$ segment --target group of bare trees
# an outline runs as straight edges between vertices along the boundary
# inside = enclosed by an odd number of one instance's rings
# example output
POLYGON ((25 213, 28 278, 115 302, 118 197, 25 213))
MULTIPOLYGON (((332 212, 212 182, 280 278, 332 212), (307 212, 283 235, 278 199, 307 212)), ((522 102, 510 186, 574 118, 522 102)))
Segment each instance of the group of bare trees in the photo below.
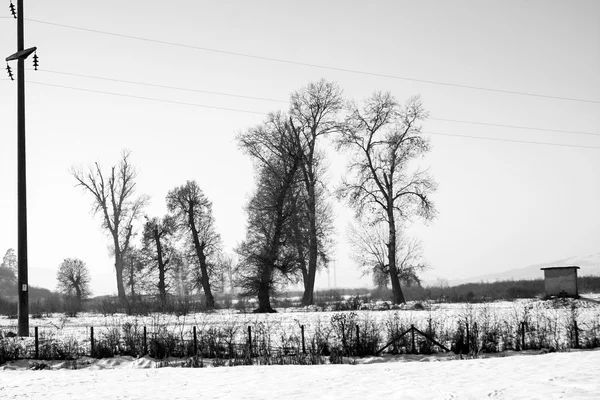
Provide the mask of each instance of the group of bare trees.
POLYGON ((128 306, 127 291, 132 296, 144 293, 157 294, 161 303, 165 305, 169 293, 184 294, 191 290, 198 289, 204 293, 207 308, 214 308, 214 300, 211 287, 211 276, 219 267, 221 248, 220 236, 215 229, 211 203, 194 180, 170 191, 166 197, 167 215, 160 217, 149 217, 143 213, 149 200, 147 196, 136 194, 136 182, 137 172, 130 162, 130 152, 124 151, 119 164, 104 172, 97 162, 89 170, 73 169, 72 173, 78 185, 93 198, 93 213, 101 215, 102 225, 110 236, 116 276, 118 296, 123 306, 128 306), (137 224, 142 224, 141 244, 136 247, 132 241, 137 224))
POLYGON ((333 235, 332 194, 325 179, 327 146, 333 145, 350 156, 346 177, 335 193, 339 199, 343 199, 356 211, 356 222, 350 232, 349 239, 356 260, 365 273, 372 274, 375 283, 382 288, 391 282, 394 303, 405 302, 400 284, 420 283, 418 274, 424 267, 420 242, 407 236, 405 225, 415 217, 430 220, 436 213, 429 195, 436 189, 432 177, 413 162, 428 152, 430 143, 423 135, 420 124, 428 117, 418 98, 411 98, 402 106, 390 93, 375 93, 361 104, 345 100, 337 83, 321 80, 292 93, 288 112, 272 112, 262 124, 249 129, 237 136, 240 149, 252 158, 255 169, 256 187, 246 207, 247 226, 245 239, 235 248, 240 261, 234 267, 232 258, 222 254, 220 237, 215 228, 212 204, 194 180, 170 191, 166 197, 167 215, 144 219, 140 247, 132 245, 136 221, 140 220, 149 198, 136 194, 136 172, 129 162, 129 152, 124 152, 119 164, 104 172, 98 163, 88 170, 74 169, 73 175, 79 186, 92 196, 95 213, 101 216, 103 226, 111 238, 119 299, 127 305, 126 289, 131 294, 152 291, 165 303, 169 292, 185 293, 195 290, 204 294, 208 308, 214 307, 214 286, 237 285, 246 295, 258 296, 258 312, 272 312, 271 296, 286 283, 303 283, 302 305, 312 305, 318 268, 326 268, 331 258, 333 235))
POLYGON ((390 93, 375 93, 361 105, 344 101, 341 89, 335 83, 322 80, 311 84, 292 94, 289 111, 270 114, 262 124, 250 129, 238 136, 239 147, 254 160, 256 175, 256 189, 246 208, 248 215, 246 238, 237 250, 240 257, 240 283, 245 293, 258 296, 260 312, 271 312, 270 297, 280 284, 301 280, 304 286, 303 305, 312 304, 317 269, 328 265, 332 239, 332 213, 325 179, 324 148, 328 139, 335 144, 337 149, 349 153, 351 158, 347 177, 337 191, 338 198, 345 200, 355 211, 358 224, 351 230, 350 241, 356 260, 364 271, 373 275, 374 282, 380 287, 391 283, 394 303, 405 302, 400 284, 420 283, 418 274, 424 267, 420 242, 409 238, 405 232, 405 223, 416 216, 429 221, 436 212, 429 195, 435 190, 435 184, 427 172, 416 167, 413 161, 429 151, 428 141, 422 134, 420 124, 427 116, 418 98, 413 98, 401 106, 390 93))

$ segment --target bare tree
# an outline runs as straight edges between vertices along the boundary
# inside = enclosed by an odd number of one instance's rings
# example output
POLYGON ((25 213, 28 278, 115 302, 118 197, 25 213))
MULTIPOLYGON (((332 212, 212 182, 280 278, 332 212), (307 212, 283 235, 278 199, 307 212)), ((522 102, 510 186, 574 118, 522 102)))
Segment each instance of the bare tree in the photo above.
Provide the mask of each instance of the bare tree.
POLYGON ((90 276, 89 271, 85 263, 79 259, 67 258, 60 265, 57 274, 57 290, 70 298, 75 299, 78 310, 79 309, 83 300, 87 298, 91 294, 90 285, 90 276))
POLYGON ((294 187, 297 183, 301 156, 286 116, 281 113, 270 114, 265 123, 249 130, 237 138, 242 150, 253 158, 257 176, 257 188, 246 208, 248 217, 246 238, 237 249, 240 259, 238 267, 238 283, 245 294, 258 296, 259 306, 255 312, 274 312, 270 303, 270 298, 281 279, 296 275, 298 255, 291 242, 292 218, 297 211, 293 204, 294 187))
POLYGON ((354 157, 349 166, 350 178, 344 181, 338 193, 342 197, 346 199, 355 210, 358 218, 366 212, 374 223, 385 222, 388 229, 387 255, 394 303, 401 303, 405 302, 400 283, 400 277, 397 262, 397 224, 416 215, 430 220, 435 215, 435 208, 429 196, 435 189, 435 183, 426 171, 411 167, 411 162, 429 150, 428 140, 423 137, 419 123, 427 116, 418 97, 412 98, 402 107, 390 93, 374 93, 360 109, 354 102, 349 105, 349 114, 345 122, 343 131, 337 140, 338 149, 349 149, 354 157))
POLYGON ((0 265, 0 283, 7 282, 16 283, 17 269, 17 258, 14 249, 9 248, 6 252, 0 265))
POLYGON ((141 294, 144 283, 144 272, 145 266, 141 249, 131 246, 130 247, 124 257, 124 269, 123 273, 124 277, 124 285, 129 291, 129 296, 133 298, 137 295, 141 294))
POLYGON ((78 185, 93 196, 93 213, 102 215, 102 225, 111 236, 113 253, 115 258, 115 267, 118 295, 123 307, 128 305, 123 278, 124 258, 131 245, 131 238, 133 234, 133 224, 139 217, 148 200, 147 196, 135 196, 137 171, 129 162, 130 151, 123 151, 119 164, 111 167, 108 172, 103 172, 98 162, 86 171, 73 168, 72 173, 78 185))
POLYGON ((329 207, 322 203, 326 201, 323 184, 323 154, 319 147, 319 142, 329 134, 338 131, 340 125, 336 115, 343 107, 342 91, 337 84, 323 80, 313 83, 292 94, 290 109, 290 124, 298 147, 301 151, 300 175, 304 188, 305 194, 299 197, 299 205, 304 209, 307 224, 306 231, 306 254, 308 261, 302 268, 304 286, 303 305, 313 304, 313 296, 316 274, 320 259, 328 252, 323 249, 326 245, 330 231, 323 226, 319 221, 325 222, 329 217, 325 212, 330 212, 329 207))
MULTIPOLYGON (((364 275, 371 274, 375 285, 380 289, 385 288, 390 281, 389 246, 389 230, 384 222, 372 225, 362 220, 358 227, 352 225, 349 230, 349 242, 355 260, 361 269, 364 275)), ((397 275, 400 282, 409 287, 414 284, 420 285, 419 273, 426 268, 422 253, 422 245, 420 241, 406 236, 402 228, 396 230, 395 250, 397 275)))
POLYGON ((165 305, 167 301, 167 292, 172 281, 171 277, 177 268, 177 257, 176 250, 171 242, 176 229, 175 221, 170 215, 165 217, 148 219, 144 226, 142 238, 142 252, 147 262, 146 274, 157 278, 153 280, 153 284, 158 290, 160 303, 165 305))
POLYGON ((221 243, 219 234, 215 231, 215 223, 212 211, 212 204, 204 194, 195 181, 187 181, 185 185, 175 188, 169 192, 166 199, 168 210, 174 218, 178 228, 187 233, 187 237, 191 242, 194 256, 192 260, 197 266, 197 273, 198 286, 203 289, 206 299, 206 306, 214 309, 214 299, 211 288, 210 277, 210 271, 213 260, 219 252, 221 243))

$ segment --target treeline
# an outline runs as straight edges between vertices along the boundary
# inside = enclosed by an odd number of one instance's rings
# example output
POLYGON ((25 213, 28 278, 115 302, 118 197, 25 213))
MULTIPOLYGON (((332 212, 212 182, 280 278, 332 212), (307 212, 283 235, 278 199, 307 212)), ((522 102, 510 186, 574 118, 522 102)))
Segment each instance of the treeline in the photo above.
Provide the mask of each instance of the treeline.
MULTIPOLYGON (((291 94, 288 110, 270 113, 264 122, 237 135, 238 147, 254 161, 256 187, 246 206, 247 218, 245 239, 229 254, 224 252, 219 234, 216 230, 211 200, 205 195, 196 181, 188 181, 168 192, 165 199, 168 212, 164 215, 145 216, 148 197, 136 193, 137 172, 130 162, 130 152, 124 152, 118 164, 104 171, 98 162, 86 170, 74 168, 72 174, 78 184, 92 199, 94 213, 102 220, 102 226, 109 235, 116 276, 118 297, 123 308, 129 308, 129 299, 152 293, 164 305, 171 294, 184 298, 192 294, 201 294, 208 309, 215 308, 214 294, 235 289, 243 296, 254 296, 258 301, 257 312, 274 312, 270 299, 291 282, 303 284, 302 305, 313 305, 316 272, 332 262, 333 222, 331 202, 334 195, 345 200, 356 212, 356 226, 350 242, 357 263, 380 287, 391 285, 394 304, 406 301, 400 284, 419 283, 418 274, 424 267, 418 242, 404 236, 404 226, 407 220, 434 218, 435 209, 429 197, 436 185, 427 172, 412 164, 429 150, 428 140, 422 135, 420 123, 428 116, 417 97, 402 105, 389 93, 377 92, 360 104, 345 99, 341 88, 335 83, 322 80, 310 84, 291 94), (346 178, 336 191, 328 190, 326 156, 328 146, 348 154, 350 161, 346 178)), ((68 279, 62 291, 82 302, 85 292, 76 288, 78 279, 68 279)))
MULTIPOLYGON (((406 288, 407 298, 416 301, 423 301, 428 300, 444 302, 482 302, 498 300, 512 300, 524 298, 532 298, 541 297, 545 296, 544 282, 543 278, 534 280, 514 280, 491 282, 467 283, 454 286, 435 286, 423 287, 415 286, 406 288)), ((596 276, 577 277, 579 294, 600 292, 600 277, 596 276)))

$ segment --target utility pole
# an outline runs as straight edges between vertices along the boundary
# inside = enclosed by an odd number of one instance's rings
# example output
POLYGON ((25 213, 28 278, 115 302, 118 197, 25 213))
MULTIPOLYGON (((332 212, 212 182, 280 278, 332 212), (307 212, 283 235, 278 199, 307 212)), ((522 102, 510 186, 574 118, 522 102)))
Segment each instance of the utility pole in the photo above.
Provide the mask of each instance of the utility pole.
MULTIPOLYGON (((25 89, 24 60, 35 51, 35 47, 24 49, 24 23, 23 0, 17 0, 17 52, 6 58, 6 61, 17 60, 17 144, 17 163, 18 177, 17 181, 18 203, 18 249, 17 253, 18 261, 18 336, 29 336, 29 312, 28 279, 27 220, 26 181, 26 148, 25 125, 25 89)), ((11 1, 11 11, 15 10, 11 1)))

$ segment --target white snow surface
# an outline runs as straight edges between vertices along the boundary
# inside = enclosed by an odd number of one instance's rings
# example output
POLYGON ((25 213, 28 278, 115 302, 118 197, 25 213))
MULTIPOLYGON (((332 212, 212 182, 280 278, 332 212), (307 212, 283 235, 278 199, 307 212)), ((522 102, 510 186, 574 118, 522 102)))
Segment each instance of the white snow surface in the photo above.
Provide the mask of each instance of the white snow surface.
POLYGON ((27 371, 27 361, 12 363, 0 372, 0 399, 15 399, 274 399, 482 399, 487 397, 501 399, 600 399, 600 351, 573 351, 540 355, 515 355, 495 358, 443 361, 433 357, 417 358, 395 357, 363 359, 359 365, 275 366, 214 367, 197 369, 168 367, 148 369, 156 364, 147 358, 137 359, 126 357, 91 362, 88 366, 78 365, 78 370, 65 369, 65 364, 53 364, 53 370, 27 371), (435 361, 439 362, 406 362, 410 360, 435 361))

